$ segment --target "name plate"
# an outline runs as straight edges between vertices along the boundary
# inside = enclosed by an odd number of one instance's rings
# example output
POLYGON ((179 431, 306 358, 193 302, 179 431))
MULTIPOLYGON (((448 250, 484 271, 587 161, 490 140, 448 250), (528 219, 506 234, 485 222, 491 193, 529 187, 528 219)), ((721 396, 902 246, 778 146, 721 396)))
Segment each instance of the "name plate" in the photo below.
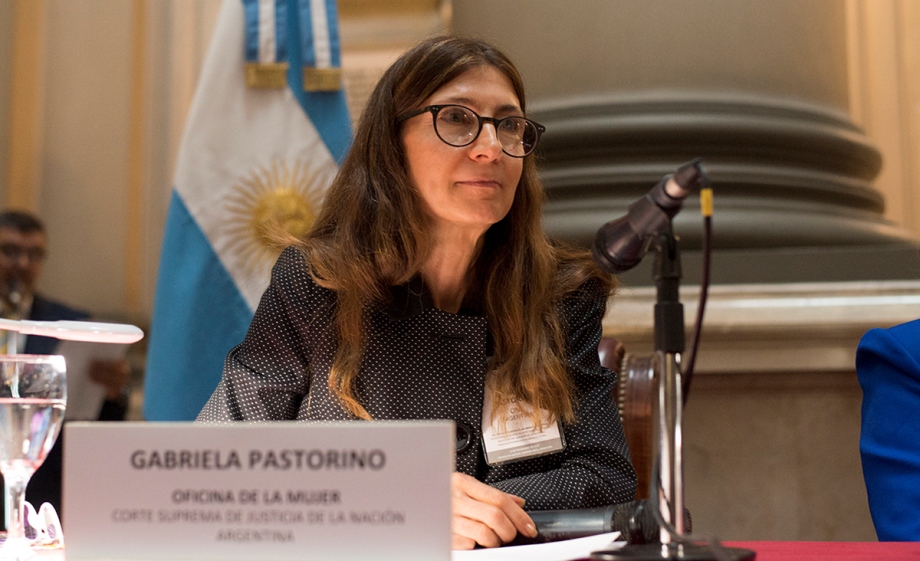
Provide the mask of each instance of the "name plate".
POLYGON ((451 524, 450 483, 455 451, 453 423, 440 421, 413 422, 361 422, 318 424, 289 422, 216 424, 172 423, 67 423, 64 438, 63 527, 67 559, 188 560, 446 560, 450 558, 451 524))

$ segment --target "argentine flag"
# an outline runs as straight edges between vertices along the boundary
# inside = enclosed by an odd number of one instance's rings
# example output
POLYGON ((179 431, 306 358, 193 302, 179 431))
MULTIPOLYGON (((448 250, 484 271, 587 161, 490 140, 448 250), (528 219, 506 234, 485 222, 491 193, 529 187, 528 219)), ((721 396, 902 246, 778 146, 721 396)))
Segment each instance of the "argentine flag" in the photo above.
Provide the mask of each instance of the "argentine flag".
POLYGON ((159 267, 146 370, 144 414, 149 421, 193 420, 220 380, 224 358, 231 348, 243 340, 260 297, 268 285, 270 270, 279 251, 266 241, 272 229, 280 226, 297 236, 306 232, 348 148, 352 134, 341 81, 341 66, 335 0, 224 0, 181 142, 159 267))

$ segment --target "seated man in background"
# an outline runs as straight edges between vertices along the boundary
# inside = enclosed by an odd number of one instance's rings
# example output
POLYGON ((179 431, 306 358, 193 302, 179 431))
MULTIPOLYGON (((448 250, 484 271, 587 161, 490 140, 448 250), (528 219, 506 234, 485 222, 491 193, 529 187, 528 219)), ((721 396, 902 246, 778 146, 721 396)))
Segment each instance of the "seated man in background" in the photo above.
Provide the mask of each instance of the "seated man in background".
MULTIPOLYGON (((87 320, 90 314, 47 298, 35 291, 47 251, 47 236, 42 222, 30 214, 17 211, 0 212, 0 300, 3 318, 45 321, 68 320, 87 320)), ((88 370, 89 379, 105 388, 105 399, 98 413, 98 420, 124 420, 127 408, 127 386, 130 370, 126 360, 93 361, 88 370)), ((26 498, 37 510, 44 501, 51 503, 61 513, 62 439, 60 436, 45 461, 32 477, 27 489, 26 498)), ((36 354, 54 354, 60 342, 56 339, 32 335, 24 336, 14 332, 0 331, 0 349, 5 353, 36 354)))
POLYGON ((887 329, 872 329, 864 335, 857 349, 856 364, 859 381, 863 391, 862 422, 860 449, 871 515, 880 541, 920 541, 920 319, 887 329))

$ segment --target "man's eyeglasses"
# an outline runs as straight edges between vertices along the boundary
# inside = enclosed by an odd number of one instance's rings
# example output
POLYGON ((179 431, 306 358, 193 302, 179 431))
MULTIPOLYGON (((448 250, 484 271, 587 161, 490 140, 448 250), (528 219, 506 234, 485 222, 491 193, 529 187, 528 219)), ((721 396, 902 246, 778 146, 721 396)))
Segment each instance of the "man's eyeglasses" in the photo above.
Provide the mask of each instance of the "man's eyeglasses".
POLYGON ((396 122, 401 123, 408 119, 427 112, 432 115, 435 131, 438 137, 449 146, 462 147, 472 144, 478 137, 485 122, 492 123, 496 130, 497 136, 504 153, 513 157, 522 158, 533 152, 545 127, 529 119, 518 116, 511 116, 498 119, 491 117, 483 117, 467 107, 459 105, 431 105, 399 116, 396 122))
POLYGON ((46 254, 46 250, 41 247, 25 247, 11 243, 0 244, 0 253, 6 258, 13 260, 19 260, 23 256, 27 257, 30 262, 37 262, 43 260, 46 254))

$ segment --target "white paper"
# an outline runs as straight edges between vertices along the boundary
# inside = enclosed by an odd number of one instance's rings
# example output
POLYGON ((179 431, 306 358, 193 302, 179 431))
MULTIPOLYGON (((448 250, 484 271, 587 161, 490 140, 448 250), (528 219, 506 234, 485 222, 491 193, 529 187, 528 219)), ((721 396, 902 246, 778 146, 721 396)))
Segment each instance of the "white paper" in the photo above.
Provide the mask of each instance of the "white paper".
POLYGON ((602 549, 618 548, 624 546, 626 541, 614 541, 620 536, 620 532, 612 532, 582 538, 539 544, 470 550, 456 550, 452 552, 452 561, 567 561, 589 557, 591 552, 602 549))
POLYGON ((65 414, 65 421, 94 421, 98 419, 101 408, 105 399, 106 387, 93 381, 89 377, 89 366, 95 360, 124 360, 129 345, 81 342, 74 341, 61 341, 55 352, 64 356, 66 365, 67 387, 68 398, 65 414))

